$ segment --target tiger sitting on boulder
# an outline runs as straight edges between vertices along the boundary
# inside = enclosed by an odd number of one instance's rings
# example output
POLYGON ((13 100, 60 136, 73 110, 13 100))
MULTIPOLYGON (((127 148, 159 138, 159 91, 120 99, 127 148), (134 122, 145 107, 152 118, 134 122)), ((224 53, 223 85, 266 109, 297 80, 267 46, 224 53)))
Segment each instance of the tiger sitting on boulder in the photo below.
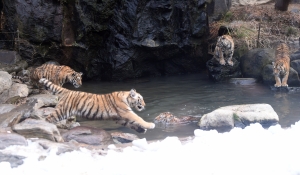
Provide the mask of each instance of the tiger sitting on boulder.
POLYGON ((225 65, 226 63, 231 66, 233 66, 233 62, 232 59, 234 51, 234 42, 231 36, 227 35, 223 35, 219 37, 218 38, 217 43, 215 48, 213 58, 217 60, 221 65, 225 65))

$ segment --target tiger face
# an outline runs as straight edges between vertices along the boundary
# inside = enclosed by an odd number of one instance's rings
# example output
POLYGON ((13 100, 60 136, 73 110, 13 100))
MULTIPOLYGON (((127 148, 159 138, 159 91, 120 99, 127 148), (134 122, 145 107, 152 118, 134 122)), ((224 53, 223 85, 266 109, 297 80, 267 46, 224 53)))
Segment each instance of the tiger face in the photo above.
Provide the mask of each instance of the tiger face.
POLYGON ((137 93, 135 89, 131 89, 129 99, 128 99, 130 107, 136 107, 134 108, 138 111, 140 111, 144 110, 146 105, 144 101, 142 96, 138 93, 137 93))
POLYGON ((273 74, 276 76, 280 76, 280 74, 284 74, 286 71, 283 63, 281 62, 276 62, 278 63, 272 62, 273 66, 273 74))
POLYGON ((82 77, 83 73, 81 72, 74 72, 68 76, 69 82, 71 82, 75 88, 79 88, 82 84, 82 77))

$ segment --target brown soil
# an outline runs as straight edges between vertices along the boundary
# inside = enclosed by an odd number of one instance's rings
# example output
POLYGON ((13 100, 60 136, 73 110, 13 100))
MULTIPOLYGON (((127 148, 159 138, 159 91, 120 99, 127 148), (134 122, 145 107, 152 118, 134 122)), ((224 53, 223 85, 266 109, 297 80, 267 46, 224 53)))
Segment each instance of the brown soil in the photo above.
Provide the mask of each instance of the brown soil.
POLYGON ((274 48, 278 42, 282 41, 288 44, 290 47, 291 52, 298 50, 299 46, 300 22, 300 4, 290 4, 288 11, 283 12, 281 11, 275 10, 275 3, 269 3, 267 4, 252 6, 244 6, 232 7, 223 17, 220 21, 215 21, 210 24, 210 33, 209 42, 211 46, 209 52, 212 53, 216 40, 220 26, 225 26, 230 30, 230 34, 233 38, 236 44, 235 53, 237 56, 241 56, 244 52, 256 48, 274 48))

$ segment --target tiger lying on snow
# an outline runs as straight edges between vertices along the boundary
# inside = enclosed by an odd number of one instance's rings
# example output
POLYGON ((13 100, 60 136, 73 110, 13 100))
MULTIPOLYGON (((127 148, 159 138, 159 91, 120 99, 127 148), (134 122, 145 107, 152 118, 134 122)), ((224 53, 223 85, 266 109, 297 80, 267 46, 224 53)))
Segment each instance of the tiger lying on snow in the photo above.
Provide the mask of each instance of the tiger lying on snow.
POLYGON ((60 99, 58 103, 55 108, 55 111, 46 117, 46 121, 53 123, 57 122, 61 120, 66 119, 73 115, 82 117, 90 119, 111 119, 122 125, 130 128, 140 133, 146 132, 146 129, 153 129, 155 126, 155 124, 144 121, 143 119, 133 112, 132 107, 135 107, 136 110, 141 111, 145 108, 145 103, 142 96, 133 89, 129 91, 120 91, 102 95, 84 92, 76 91, 69 90, 56 85, 44 78, 43 78, 38 81, 46 86, 49 90, 59 95, 60 99))

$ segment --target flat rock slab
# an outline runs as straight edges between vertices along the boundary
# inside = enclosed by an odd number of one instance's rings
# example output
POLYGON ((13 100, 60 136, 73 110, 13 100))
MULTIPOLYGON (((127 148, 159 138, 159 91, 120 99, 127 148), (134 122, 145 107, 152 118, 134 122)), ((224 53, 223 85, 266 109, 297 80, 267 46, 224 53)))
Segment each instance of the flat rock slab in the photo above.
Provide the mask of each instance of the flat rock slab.
POLYGON ((27 138, 42 138, 47 139, 53 141, 59 142, 63 142, 63 140, 58 129, 57 129, 56 125, 53 124, 45 121, 43 120, 37 120, 29 118, 22 122, 17 124, 12 127, 13 131, 26 137, 27 138))
POLYGON ((268 104, 246 104, 244 105, 239 105, 227 106, 219 108, 207 114, 203 115, 198 124, 200 128, 206 130, 215 129, 219 131, 227 131, 231 130, 235 126, 242 126, 244 127, 249 125, 252 123, 259 123, 263 126, 266 127, 277 124, 279 120, 279 118, 277 114, 272 107, 268 104))
POLYGON ((228 81, 231 83, 239 85, 251 85, 255 84, 257 80, 254 78, 232 78, 228 81))
POLYGON ((9 146, 14 145, 22 145, 26 146, 28 144, 26 138, 18 134, 12 133, 0 133, 0 149, 3 149, 9 146))
POLYGON ((74 140, 80 143, 84 143, 90 145, 107 145, 112 144, 114 143, 112 137, 109 133, 102 129, 95 128, 82 126, 77 126, 66 132, 62 134, 63 137, 65 141, 69 141, 74 140))
POLYGON ((280 87, 270 86, 270 88, 272 91, 283 92, 300 92, 300 87, 280 87))

